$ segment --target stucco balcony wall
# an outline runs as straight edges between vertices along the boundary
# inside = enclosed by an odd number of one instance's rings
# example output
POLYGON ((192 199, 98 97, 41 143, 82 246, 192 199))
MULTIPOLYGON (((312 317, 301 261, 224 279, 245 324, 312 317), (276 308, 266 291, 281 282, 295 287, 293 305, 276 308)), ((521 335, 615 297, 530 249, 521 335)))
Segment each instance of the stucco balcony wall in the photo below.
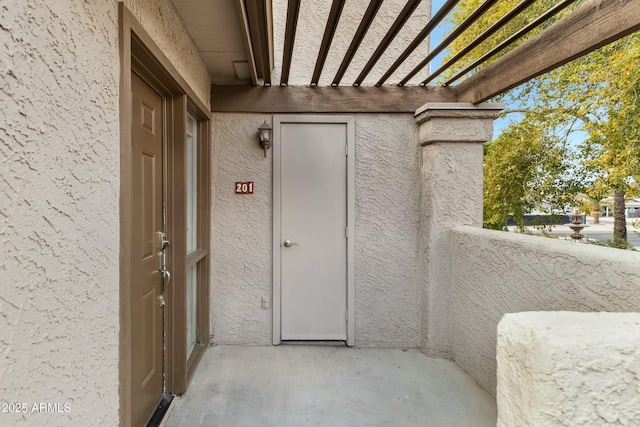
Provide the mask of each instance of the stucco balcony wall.
POLYGON ((496 363, 497 325, 505 314, 529 311, 640 312, 640 253, 533 236, 463 226, 454 228, 450 233, 451 243, 452 339, 454 360, 483 387, 495 396, 496 390, 496 363))
POLYGON ((523 312, 505 315, 498 327, 498 345, 497 349, 498 375, 497 401, 499 414, 498 427, 529 426, 608 426, 637 425, 640 418, 640 362, 640 313, 523 312))

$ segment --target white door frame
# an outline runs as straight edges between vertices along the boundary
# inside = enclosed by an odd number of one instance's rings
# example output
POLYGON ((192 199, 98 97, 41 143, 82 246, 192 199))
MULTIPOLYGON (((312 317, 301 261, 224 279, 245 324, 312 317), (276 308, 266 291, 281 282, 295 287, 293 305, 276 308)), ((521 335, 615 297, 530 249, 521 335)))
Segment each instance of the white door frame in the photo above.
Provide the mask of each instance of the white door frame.
POLYGON ((347 238, 347 345, 355 346, 355 188, 355 117, 339 115, 274 115, 273 120, 273 298, 272 302, 273 334, 272 341, 274 345, 279 345, 281 341, 281 236, 282 225, 281 220, 281 125, 287 123, 338 123, 347 125, 347 153, 346 157, 347 177, 347 225, 348 229, 347 238))

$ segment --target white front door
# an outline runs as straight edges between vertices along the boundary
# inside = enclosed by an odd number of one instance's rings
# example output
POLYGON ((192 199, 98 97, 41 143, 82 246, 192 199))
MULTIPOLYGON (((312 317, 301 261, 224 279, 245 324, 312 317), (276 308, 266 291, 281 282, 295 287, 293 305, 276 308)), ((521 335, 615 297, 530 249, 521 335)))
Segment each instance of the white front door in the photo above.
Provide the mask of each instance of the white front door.
POLYGON ((274 259, 279 259, 279 278, 280 298, 280 340, 347 340, 348 300, 348 272, 349 178, 348 146, 351 129, 349 120, 314 116, 306 117, 295 116, 292 121, 275 119, 274 141, 278 148, 274 150, 276 171, 274 175, 276 208, 274 218, 279 219, 279 226, 274 227, 274 249, 277 253, 274 259))

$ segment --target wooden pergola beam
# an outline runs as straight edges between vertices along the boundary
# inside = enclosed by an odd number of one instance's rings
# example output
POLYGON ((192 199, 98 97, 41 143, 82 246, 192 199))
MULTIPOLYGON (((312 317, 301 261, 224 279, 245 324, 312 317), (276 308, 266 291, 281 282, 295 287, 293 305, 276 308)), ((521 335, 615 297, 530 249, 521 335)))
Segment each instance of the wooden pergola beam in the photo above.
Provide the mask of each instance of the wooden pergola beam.
POLYGON ((287 86, 289 77, 294 45, 301 0, 289 0, 288 2, 286 23, 284 44, 283 61, 280 85, 283 86, 287 86))
POLYGON ((271 21, 269 7, 265 0, 245 2, 246 9, 245 9, 248 26, 248 32, 257 73, 257 77, 262 78, 267 86, 271 85, 271 69, 273 68, 272 49, 272 37, 270 25, 271 21))
POLYGON ((414 113, 417 108, 429 102, 455 102, 455 89, 451 87, 421 87, 417 86, 405 87, 392 86, 374 87, 355 87, 349 86, 339 87, 277 86, 266 87, 258 86, 211 86, 211 112, 275 113, 414 113))
POLYGON ((243 43, 246 51, 252 84, 257 85, 258 83, 258 73, 256 65, 255 58, 251 41, 249 24, 244 0, 235 0, 236 12, 243 39, 243 43))
POLYGON ((526 35, 546 21, 552 18, 571 4, 577 0, 564 0, 549 9, 537 18, 504 40, 488 52, 483 55, 464 69, 460 71, 444 83, 444 86, 448 86, 465 75, 470 71, 494 56, 505 48, 526 35))
MULTIPOLYGON (((485 2, 479 5, 477 9, 472 12, 462 23, 454 28, 443 41, 432 50, 429 53, 416 67, 399 82, 399 85, 404 85, 414 76, 428 64, 441 52, 445 49, 468 28, 478 21, 478 19, 488 12, 490 9, 498 0, 485 0, 485 2)), ((377 84, 381 84, 383 79, 381 79, 377 84)))
POLYGON ((640 29, 640 0, 592 0, 579 8, 569 15, 478 72, 471 77, 455 87, 458 102, 480 103, 556 68, 640 29))
POLYGON ((501 29, 515 18, 533 3, 536 0, 523 0, 506 14, 492 25, 465 47, 421 82, 421 85, 426 85, 459 60, 474 49, 479 45, 501 29))
POLYGON ((436 27, 447 15, 455 6, 460 0, 447 0, 446 2, 427 23, 426 25, 410 44, 394 62, 391 66, 379 80, 376 84, 378 86, 382 86, 388 79, 404 62, 415 50, 431 33, 436 27))
POLYGON ((399 32, 404 26, 419 4, 421 0, 408 0, 407 3, 394 22, 383 39, 378 46, 371 57, 358 76, 353 84, 355 86, 360 86, 366 77, 394 39, 399 32))
POLYGON ((317 86, 334 36, 345 4, 346 0, 333 0, 320 48, 316 61, 316 63, 310 85, 313 86, 317 86))
POLYGON ((378 11, 383 2, 379 0, 371 0, 371 1, 364 15, 340 66, 332 82, 331 86, 338 86, 366 34, 378 11))

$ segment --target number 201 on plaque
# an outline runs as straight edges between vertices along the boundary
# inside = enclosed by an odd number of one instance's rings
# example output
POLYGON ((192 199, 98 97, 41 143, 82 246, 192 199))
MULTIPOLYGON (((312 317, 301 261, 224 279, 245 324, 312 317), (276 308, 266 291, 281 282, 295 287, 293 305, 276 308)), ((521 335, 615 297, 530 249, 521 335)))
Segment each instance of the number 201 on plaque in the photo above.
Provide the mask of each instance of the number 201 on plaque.
POLYGON ((236 182, 235 185, 235 194, 253 194, 254 192, 254 182, 236 182))

